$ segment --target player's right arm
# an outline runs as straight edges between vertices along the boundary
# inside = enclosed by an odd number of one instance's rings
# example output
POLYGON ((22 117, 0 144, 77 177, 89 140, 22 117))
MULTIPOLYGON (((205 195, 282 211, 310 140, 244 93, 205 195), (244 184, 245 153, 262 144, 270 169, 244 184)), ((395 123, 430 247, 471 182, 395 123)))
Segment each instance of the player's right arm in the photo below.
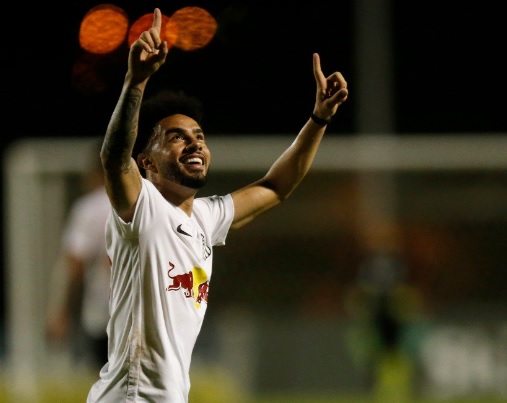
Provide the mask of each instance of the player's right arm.
POLYGON ((105 175, 105 185, 111 204, 121 218, 126 222, 130 222, 133 216, 136 204, 141 188, 141 175, 136 162, 132 157, 132 153, 137 137, 139 114, 145 88, 149 78, 154 73, 164 64, 168 51, 167 43, 161 41, 160 36, 162 17, 160 10, 156 8, 154 12, 154 17, 152 27, 142 33, 130 48, 127 71, 120 96, 108 125, 100 155, 105 175))

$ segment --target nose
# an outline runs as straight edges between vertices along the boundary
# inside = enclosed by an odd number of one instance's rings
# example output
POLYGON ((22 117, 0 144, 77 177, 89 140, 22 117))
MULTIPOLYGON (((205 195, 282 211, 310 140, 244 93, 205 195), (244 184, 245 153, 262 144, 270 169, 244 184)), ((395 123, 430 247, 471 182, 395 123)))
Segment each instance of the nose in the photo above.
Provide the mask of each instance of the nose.
POLYGON ((196 139, 191 139, 193 140, 189 140, 188 144, 186 145, 185 150, 187 152, 197 150, 202 150, 202 146, 198 140, 196 139))

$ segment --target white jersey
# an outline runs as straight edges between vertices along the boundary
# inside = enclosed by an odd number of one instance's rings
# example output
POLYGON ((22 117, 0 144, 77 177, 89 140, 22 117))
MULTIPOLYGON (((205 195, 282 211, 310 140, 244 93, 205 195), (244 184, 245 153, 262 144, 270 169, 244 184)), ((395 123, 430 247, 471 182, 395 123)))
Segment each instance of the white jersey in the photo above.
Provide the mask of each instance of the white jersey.
POLYGON ((68 222, 63 235, 63 247, 66 253, 77 257, 85 262, 83 297, 81 309, 81 320, 84 330, 93 337, 101 337, 105 334, 109 316, 110 267, 105 246, 105 224, 109 213, 111 209, 111 205, 104 187, 101 187, 82 196, 74 203, 70 212, 68 222))
POLYGON ((201 328, 207 306, 208 290, 212 270, 213 246, 224 245, 233 217, 234 209, 231 195, 198 198, 194 200, 192 216, 188 216, 179 208, 166 201, 152 183, 144 178, 132 223, 124 223, 113 210, 109 217, 106 228, 106 245, 112 266, 110 310, 111 318, 108 328, 109 342, 109 359, 100 372, 100 379, 92 387, 87 398, 87 403, 98 402, 116 403, 123 402, 146 402, 187 403, 190 386, 189 371, 192 351, 201 328))

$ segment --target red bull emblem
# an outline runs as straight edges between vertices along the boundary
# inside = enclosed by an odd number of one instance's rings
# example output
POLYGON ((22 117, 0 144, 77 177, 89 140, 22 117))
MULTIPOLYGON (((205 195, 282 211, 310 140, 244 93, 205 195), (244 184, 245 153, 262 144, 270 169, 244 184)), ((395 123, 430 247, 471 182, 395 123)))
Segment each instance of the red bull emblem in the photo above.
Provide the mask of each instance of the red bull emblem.
POLYGON ((173 291, 182 290, 186 298, 194 298, 196 308, 199 308, 202 302, 208 302, 209 283, 206 272, 202 268, 194 267, 191 272, 173 275, 171 273, 174 269, 174 264, 169 262, 170 267, 168 271, 168 277, 172 280, 172 284, 167 287, 165 291, 173 291))

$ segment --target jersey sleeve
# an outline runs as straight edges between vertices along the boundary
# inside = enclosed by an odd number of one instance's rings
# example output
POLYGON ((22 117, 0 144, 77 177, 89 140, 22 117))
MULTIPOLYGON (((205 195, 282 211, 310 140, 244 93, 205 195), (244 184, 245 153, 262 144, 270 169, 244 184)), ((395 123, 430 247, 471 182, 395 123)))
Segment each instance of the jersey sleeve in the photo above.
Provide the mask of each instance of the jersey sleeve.
POLYGON ((150 182, 144 178, 142 178, 142 186, 137 200, 133 217, 130 222, 125 222, 118 214, 114 208, 112 208, 112 213, 110 217, 110 224, 116 231, 121 238, 130 239, 137 238, 142 224, 151 219, 157 214, 153 206, 152 198, 154 193, 158 192, 150 182))
POLYGON ((230 194, 223 196, 212 196, 200 198, 195 201, 199 206, 199 209, 194 212, 201 214, 200 219, 206 223, 206 227, 210 228, 211 241, 213 246, 220 246, 225 244, 226 238, 232 224, 234 213, 234 207, 232 197, 230 194))

